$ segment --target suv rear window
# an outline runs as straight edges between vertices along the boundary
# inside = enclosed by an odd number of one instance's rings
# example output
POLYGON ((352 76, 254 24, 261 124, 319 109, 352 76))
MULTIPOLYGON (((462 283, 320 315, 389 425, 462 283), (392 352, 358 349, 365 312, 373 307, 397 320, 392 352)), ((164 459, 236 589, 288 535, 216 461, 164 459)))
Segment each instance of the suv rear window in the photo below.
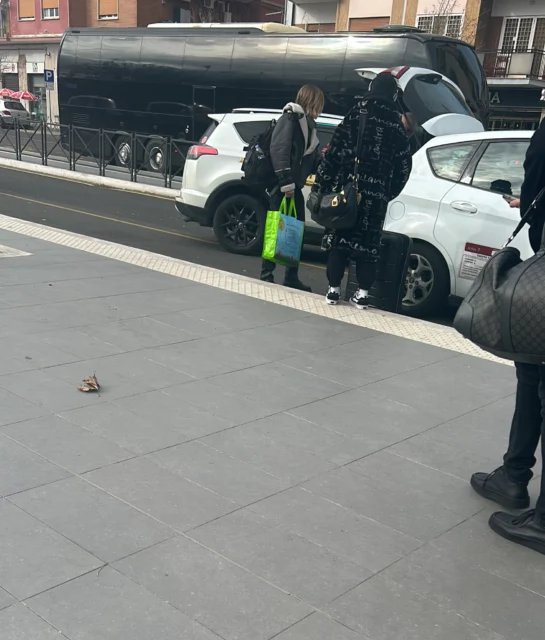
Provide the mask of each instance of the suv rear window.
POLYGON ((428 156, 431 167, 435 175, 441 178, 455 182, 459 181, 468 163, 472 157, 480 142, 478 141, 463 143, 431 148, 428 152, 428 156))
POLYGON ((251 121, 234 123, 235 129, 245 144, 249 144, 253 138, 265 131, 270 121, 266 120, 258 120, 256 121, 251 121))
POLYGON ((200 144, 206 144, 209 138, 214 131, 218 125, 218 123, 214 120, 212 120, 212 124, 210 124, 199 141, 200 144))
POLYGON ((426 76, 418 76, 411 80, 405 89, 403 96, 404 103, 420 125, 439 115, 451 113, 474 116, 462 95, 439 76, 430 74, 426 76))
POLYGON ((22 111, 26 111, 24 107, 21 103, 12 101, 5 101, 4 104, 6 109, 22 111))

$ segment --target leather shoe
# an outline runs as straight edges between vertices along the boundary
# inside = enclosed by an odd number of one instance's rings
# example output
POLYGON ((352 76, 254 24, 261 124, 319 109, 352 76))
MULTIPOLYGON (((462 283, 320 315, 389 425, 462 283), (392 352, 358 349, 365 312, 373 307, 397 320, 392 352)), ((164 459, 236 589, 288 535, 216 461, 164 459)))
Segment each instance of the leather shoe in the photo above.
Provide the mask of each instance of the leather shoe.
POLYGON ((475 473, 471 478, 471 485, 478 494, 486 498, 494 501, 506 508, 512 510, 520 510, 529 508, 530 501, 527 484, 513 481, 507 474, 506 469, 502 466, 489 474, 483 473, 475 473))
POLYGON ((537 515, 535 510, 530 510, 518 515, 514 515, 502 512, 495 513, 490 517, 489 524, 492 529, 498 534, 504 538, 513 542, 534 550, 545 555, 545 523, 543 519, 537 515))
POLYGON ((311 287, 304 284, 301 280, 297 279, 298 280, 285 280, 283 284, 286 287, 305 292, 311 293, 312 291, 311 287))

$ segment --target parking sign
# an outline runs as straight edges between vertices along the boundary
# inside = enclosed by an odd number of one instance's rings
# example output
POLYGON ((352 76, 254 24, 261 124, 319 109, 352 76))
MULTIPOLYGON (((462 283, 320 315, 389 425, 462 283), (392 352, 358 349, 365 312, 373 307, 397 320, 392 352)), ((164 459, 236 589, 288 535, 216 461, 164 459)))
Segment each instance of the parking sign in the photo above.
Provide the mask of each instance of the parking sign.
POLYGON ((55 80, 54 71, 52 70, 45 69, 44 72, 44 76, 45 86, 47 91, 52 91, 54 90, 55 80))

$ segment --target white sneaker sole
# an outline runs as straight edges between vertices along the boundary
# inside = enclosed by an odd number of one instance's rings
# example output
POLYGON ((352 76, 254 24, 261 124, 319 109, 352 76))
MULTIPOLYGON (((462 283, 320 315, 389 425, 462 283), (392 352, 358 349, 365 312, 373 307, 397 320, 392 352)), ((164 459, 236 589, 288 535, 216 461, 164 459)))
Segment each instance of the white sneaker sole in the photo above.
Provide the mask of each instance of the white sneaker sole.
POLYGON ((331 300, 327 298, 326 299, 326 303, 329 305, 337 305, 339 301, 331 300))
POLYGON ((354 307, 358 309, 359 310, 366 310, 369 308, 369 304, 365 304, 363 305, 359 304, 351 299, 350 299, 349 303, 354 307))

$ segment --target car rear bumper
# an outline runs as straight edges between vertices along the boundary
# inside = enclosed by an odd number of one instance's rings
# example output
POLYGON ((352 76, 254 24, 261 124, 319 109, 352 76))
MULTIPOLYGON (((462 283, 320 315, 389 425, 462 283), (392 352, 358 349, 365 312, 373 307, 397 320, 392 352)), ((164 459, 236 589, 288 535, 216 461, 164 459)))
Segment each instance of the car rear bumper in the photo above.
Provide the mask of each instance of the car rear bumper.
POLYGON ((178 199, 175 202, 175 206, 178 212, 187 220, 196 222, 202 226, 211 226, 208 215, 205 209, 192 205, 190 205, 178 199))

